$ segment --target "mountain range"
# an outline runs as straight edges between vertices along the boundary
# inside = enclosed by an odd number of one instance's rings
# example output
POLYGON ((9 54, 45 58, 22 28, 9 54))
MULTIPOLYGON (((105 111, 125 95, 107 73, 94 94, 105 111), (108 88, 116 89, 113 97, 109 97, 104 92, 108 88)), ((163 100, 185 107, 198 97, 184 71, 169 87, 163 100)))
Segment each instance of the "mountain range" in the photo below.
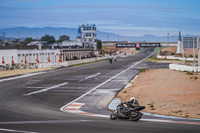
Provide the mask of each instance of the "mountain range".
MULTIPOLYGON (((27 37, 37 38, 41 38, 43 36, 47 34, 49 35, 53 35, 57 40, 61 35, 65 35, 70 36, 71 41, 72 40, 75 40, 78 32, 78 29, 76 28, 56 28, 52 27, 36 28, 20 27, 16 27, 14 28, 10 28, 0 29, 0 33, 1 33, 5 32, 5 36, 6 40, 10 39, 11 40, 18 38, 18 35, 20 39, 23 40, 27 37)), ((138 37, 134 36, 122 36, 117 34, 99 31, 97 31, 97 38, 103 41, 118 41, 119 38, 119 41, 137 41, 162 42, 166 42, 168 41, 167 36, 164 36, 146 35, 138 37)), ((169 36, 169 41, 172 42, 176 42, 178 39, 178 35, 171 35, 173 36, 169 36)), ((3 34, 1 34, 0 37, 1 40, 3 35, 3 34)))

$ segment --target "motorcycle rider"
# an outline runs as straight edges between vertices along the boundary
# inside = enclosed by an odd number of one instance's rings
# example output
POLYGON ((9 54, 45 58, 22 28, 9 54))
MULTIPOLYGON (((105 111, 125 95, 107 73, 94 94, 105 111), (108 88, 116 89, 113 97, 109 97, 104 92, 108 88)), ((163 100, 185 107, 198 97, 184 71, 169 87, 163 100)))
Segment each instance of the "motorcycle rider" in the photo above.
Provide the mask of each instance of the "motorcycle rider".
POLYGON ((111 53, 109 56, 109 61, 111 65, 112 63, 113 55, 111 53))
POLYGON ((134 108, 139 106, 139 104, 137 100, 136 101, 135 97, 131 97, 129 101, 122 103, 125 104, 127 107, 127 112, 130 113, 131 112, 131 108, 133 108, 134 110, 134 108))

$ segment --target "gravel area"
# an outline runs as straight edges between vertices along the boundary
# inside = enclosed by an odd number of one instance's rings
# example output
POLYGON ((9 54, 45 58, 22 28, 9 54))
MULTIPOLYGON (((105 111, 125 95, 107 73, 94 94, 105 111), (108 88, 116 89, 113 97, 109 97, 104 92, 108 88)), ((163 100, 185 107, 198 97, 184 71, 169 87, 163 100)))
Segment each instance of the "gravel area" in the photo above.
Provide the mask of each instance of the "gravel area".
POLYGON ((200 118, 200 73, 191 73, 175 71, 167 69, 152 69, 154 70, 149 70, 145 72, 140 73, 138 78, 131 82, 131 86, 122 90, 122 91, 117 94, 116 98, 120 98, 122 102, 128 101, 130 97, 134 96, 139 101, 140 105, 146 106, 145 112, 172 116, 176 116, 190 118, 200 118))

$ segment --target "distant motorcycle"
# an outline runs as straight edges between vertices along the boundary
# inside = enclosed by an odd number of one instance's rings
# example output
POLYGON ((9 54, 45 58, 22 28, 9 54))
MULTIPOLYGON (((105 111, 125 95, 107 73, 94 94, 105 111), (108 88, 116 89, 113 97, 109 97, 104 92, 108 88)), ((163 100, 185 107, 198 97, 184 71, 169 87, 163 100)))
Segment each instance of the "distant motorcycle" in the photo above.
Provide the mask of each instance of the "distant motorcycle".
POLYGON ((127 109, 129 108, 125 105, 123 105, 122 103, 118 105, 115 111, 111 113, 110 118, 112 120, 114 120, 118 118, 119 119, 128 119, 132 121, 138 121, 143 115, 142 111, 141 113, 140 111, 146 108, 144 107, 146 106, 139 106, 134 108, 130 108, 130 110, 127 109))
POLYGON ((109 59, 110 64, 112 64, 112 59, 109 59))

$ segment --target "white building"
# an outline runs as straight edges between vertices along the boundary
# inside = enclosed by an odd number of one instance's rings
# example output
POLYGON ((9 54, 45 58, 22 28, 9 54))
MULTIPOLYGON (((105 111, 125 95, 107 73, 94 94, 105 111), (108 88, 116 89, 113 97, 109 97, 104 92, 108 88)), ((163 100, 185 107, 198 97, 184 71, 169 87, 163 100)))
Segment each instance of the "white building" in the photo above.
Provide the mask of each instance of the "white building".
POLYGON ((83 47, 83 42, 77 41, 62 41, 62 46, 65 47, 83 47))
POLYGON ((52 63, 59 62, 59 59, 63 59, 62 58, 60 54, 60 49, 44 49, 36 50, 38 49, 32 50, 26 50, 8 49, 2 49, 4 50, 0 50, 0 65, 4 65, 8 64, 10 65, 14 63, 19 64, 39 63, 45 63, 50 62, 52 63))
POLYGON ((95 48, 97 43, 96 42, 97 33, 96 35, 96 28, 95 24, 89 25, 88 23, 87 25, 83 25, 79 26, 78 31, 78 35, 76 39, 78 40, 76 41, 83 42, 85 47, 90 46, 88 47, 94 46, 95 48))

